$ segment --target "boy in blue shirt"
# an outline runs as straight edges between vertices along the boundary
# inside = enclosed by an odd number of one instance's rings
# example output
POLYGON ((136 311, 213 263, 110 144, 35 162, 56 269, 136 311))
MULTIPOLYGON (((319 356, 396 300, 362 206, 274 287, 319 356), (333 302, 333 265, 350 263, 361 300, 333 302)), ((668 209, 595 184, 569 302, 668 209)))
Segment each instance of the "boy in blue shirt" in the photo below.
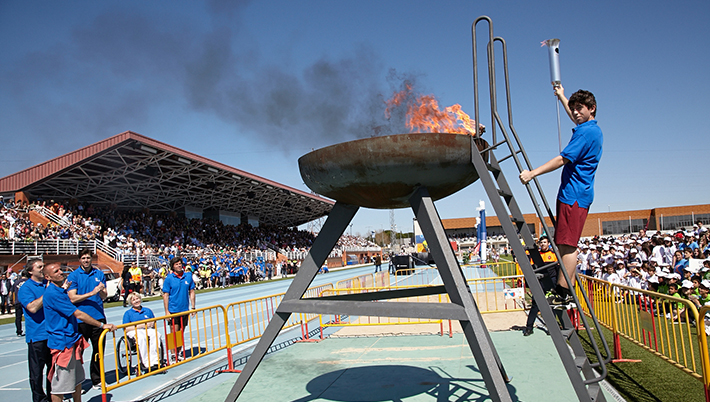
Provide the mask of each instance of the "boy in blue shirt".
POLYGON ((76 307, 71 301, 67 293, 68 283, 59 265, 54 263, 45 266, 43 270, 44 276, 49 282, 43 296, 43 305, 45 317, 45 325, 48 336, 47 344, 51 351, 52 361, 49 376, 51 380, 52 402, 63 402, 63 394, 72 394, 75 402, 81 401, 81 385, 84 380, 83 357, 83 351, 88 344, 85 338, 79 333, 78 320, 102 330, 109 329, 112 333, 117 328, 113 325, 100 322, 76 307))
MULTIPOLYGON (((107 296, 105 286, 106 282, 104 272, 92 266, 92 253, 90 249, 83 249, 79 254, 80 267, 73 271, 67 278, 69 285, 67 292, 70 300, 79 309, 100 322, 105 323, 106 319, 104 312, 103 303, 107 296)), ((90 375, 94 389, 100 389, 100 367, 98 359, 99 353, 99 338, 103 330, 84 323, 79 323, 79 331, 86 340, 91 342, 92 348, 92 354, 90 366, 90 375)))
POLYGON ((519 177, 523 184, 527 184, 537 176, 554 171, 563 166, 561 181, 557 197, 557 220, 554 239, 560 253, 561 262, 570 278, 573 286, 568 286, 561 269, 558 277, 554 295, 550 300, 551 305, 567 305, 573 298, 569 289, 574 288, 577 259, 576 250, 594 194, 594 185, 595 175, 602 153, 603 135, 595 119, 597 106, 594 95, 590 91, 579 90, 570 96, 569 101, 564 95, 564 90, 560 84, 554 84, 555 94, 563 105, 570 119, 576 124, 570 141, 560 154, 541 166, 530 171, 526 170, 522 171, 519 177))

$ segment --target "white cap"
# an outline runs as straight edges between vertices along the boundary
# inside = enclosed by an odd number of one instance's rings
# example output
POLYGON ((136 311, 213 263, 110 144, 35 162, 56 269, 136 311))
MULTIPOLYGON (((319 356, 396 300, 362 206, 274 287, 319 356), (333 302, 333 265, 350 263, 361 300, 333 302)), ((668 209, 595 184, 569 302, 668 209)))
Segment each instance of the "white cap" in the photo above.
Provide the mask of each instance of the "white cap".
POLYGON ((638 250, 635 248, 631 248, 630 251, 630 253, 638 253, 638 250))
POLYGON ((692 282, 689 280, 683 280, 682 285, 680 285, 684 288, 692 288, 694 286, 692 282))
POLYGON ((707 280, 701 280, 701 285, 705 287, 706 288, 710 289, 710 280, 705 279, 707 280))
POLYGON ((648 279, 648 283, 659 283, 658 277, 654 275, 649 278, 648 279))

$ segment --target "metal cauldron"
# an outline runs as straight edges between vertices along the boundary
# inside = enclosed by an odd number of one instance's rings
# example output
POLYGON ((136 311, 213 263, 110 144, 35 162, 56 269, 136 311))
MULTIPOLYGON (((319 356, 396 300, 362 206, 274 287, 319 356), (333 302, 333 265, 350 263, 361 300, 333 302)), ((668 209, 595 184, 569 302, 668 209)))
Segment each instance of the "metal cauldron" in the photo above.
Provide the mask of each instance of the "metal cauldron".
MULTIPOLYGON (((443 133, 412 133, 368 138, 337 144, 310 152, 299 159, 299 169, 305 184, 316 193, 343 203, 369 208, 386 209, 410 207, 409 198, 417 187, 425 186, 433 200, 444 198, 466 187, 476 181, 479 177, 471 161, 472 136, 443 133)), ((476 137, 475 142, 479 152, 489 147, 485 140, 476 137)))

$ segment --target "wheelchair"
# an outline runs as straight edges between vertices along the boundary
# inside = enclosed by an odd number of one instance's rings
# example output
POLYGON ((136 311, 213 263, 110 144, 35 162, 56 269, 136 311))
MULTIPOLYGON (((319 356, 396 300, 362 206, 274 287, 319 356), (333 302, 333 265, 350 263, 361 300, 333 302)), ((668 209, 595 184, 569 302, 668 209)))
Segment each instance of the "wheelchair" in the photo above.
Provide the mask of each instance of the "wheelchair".
MULTIPOLYGON (((137 376, 139 371, 138 362, 139 358, 138 353, 138 347, 135 339, 124 335, 119 338, 116 349, 118 364, 118 373, 121 375, 126 375, 129 371, 137 376)), ((159 341, 159 361, 151 361, 154 371, 157 364, 159 368, 168 365, 165 356, 164 347, 162 341, 159 341)), ((141 361, 140 373, 145 373, 149 371, 149 367, 142 365, 146 361, 141 361)))

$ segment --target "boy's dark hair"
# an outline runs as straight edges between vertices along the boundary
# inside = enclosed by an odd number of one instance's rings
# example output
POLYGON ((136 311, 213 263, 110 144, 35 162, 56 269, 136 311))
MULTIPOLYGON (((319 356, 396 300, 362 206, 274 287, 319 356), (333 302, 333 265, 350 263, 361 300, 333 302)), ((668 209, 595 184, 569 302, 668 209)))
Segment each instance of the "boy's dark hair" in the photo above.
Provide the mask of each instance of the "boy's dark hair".
POLYGON ((81 250, 78 255, 78 258, 80 258, 85 255, 93 255, 92 250, 88 248, 85 248, 81 250))
POLYGON ((577 103, 581 104, 585 106, 591 110, 594 106, 594 110, 591 112, 592 116, 596 118, 596 110, 597 104, 594 96, 591 92, 581 89, 571 95, 568 101, 568 105, 571 110, 577 103))

